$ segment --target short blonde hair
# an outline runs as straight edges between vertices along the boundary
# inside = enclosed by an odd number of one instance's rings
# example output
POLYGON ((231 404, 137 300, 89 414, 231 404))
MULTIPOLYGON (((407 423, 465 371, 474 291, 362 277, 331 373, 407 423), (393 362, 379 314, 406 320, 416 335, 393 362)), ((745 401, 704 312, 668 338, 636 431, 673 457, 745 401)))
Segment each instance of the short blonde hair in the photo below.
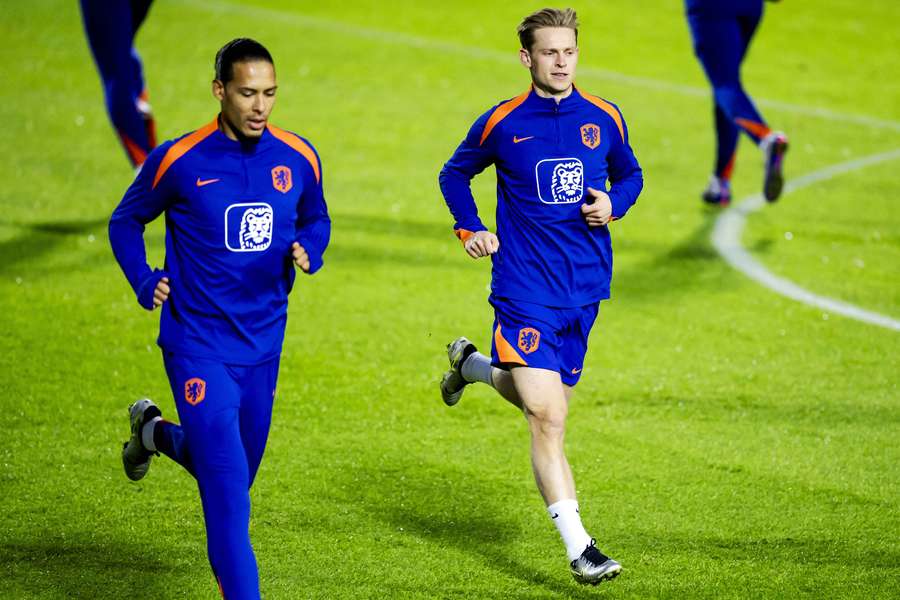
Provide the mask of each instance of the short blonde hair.
POLYGON ((553 27, 571 28, 575 33, 577 43, 578 28, 577 13, 571 8, 560 9, 548 8, 544 8, 525 17, 517 29, 518 36, 523 49, 530 50, 534 42, 534 33, 537 29, 553 27))

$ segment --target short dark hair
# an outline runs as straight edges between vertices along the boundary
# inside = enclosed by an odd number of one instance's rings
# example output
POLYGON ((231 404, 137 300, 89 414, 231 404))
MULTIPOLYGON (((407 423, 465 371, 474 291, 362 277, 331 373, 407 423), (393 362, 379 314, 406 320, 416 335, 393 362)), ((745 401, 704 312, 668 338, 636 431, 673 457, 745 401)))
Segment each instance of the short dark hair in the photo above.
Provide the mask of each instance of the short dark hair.
POLYGON ((262 60, 274 65, 274 62, 268 50, 261 43, 249 38, 237 38, 227 43, 217 52, 215 60, 215 78, 225 84, 234 78, 233 64, 237 62, 244 62, 262 60))

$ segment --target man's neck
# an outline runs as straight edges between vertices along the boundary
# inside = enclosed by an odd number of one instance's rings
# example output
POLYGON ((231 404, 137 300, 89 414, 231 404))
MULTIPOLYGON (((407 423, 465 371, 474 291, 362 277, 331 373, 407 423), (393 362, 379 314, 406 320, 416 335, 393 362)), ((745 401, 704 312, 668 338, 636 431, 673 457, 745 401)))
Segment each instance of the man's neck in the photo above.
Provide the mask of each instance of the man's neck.
POLYGON ((249 138, 244 136, 225 119, 220 112, 218 119, 218 128, 227 138, 238 142, 245 147, 254 145, 259 142, 259 138, 249 138))
POLYGON ((538 96, 545 98, 553 98, 557 104, 563 99, 567 97, 572 93, 574 86, 570 85, 567 89, 561 92, 556 92, 552 90, 543 89, 535 82, 533 82, 533 89, 538 96))

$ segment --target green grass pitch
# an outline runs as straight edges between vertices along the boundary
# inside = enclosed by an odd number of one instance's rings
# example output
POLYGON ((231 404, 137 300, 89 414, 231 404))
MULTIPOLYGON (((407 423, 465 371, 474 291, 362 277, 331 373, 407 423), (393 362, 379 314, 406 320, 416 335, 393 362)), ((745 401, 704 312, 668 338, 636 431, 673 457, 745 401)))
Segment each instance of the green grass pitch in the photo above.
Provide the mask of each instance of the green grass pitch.
MULTIPOLYGON (((596 589, 579 588, 567 573, 564 553, 532 482, 525 420, 486 388, 469 388, 458 408, 443 407, 437 389, 446 343, 461 333, 487 348, 492 315, 486 302, 489 264, 468 259, 450 233, 451 221, 437 189, 437 172, 478 114, 527 88, 527 74, 516 62, 515 24, 540 4, 520 2, 333 2, 158 0, 138 38, 162 139, 173 137, 208 122, 217 109, 209 91, 214 52, 226 40, 245 35, 263 40, 275 57, 280 87, 273 123, 308 136, 320 150, 334 230, 325 269, 293 292, 271 438, 253 494, 252 531, 265 598, 890 598, 900 587, 900 335, 779 297, 728 267, 708 241, 715 216, 698 201, 712 161, 712 104, 677 0, 581 3, 581 87, 621 105, 646 176, 645 191, 628 217, 612 227, 616 258, 613 299, 603 304, 571 412, 567 443, 587 528, 625 568, 621 577, 596 589)), ((122 473, 119 456, 129 401, 146 394, 176 418, 155 340, 158 316, 141 311, 113 259, 106 238, 106 220, 132 177, 108 123, 75 2, 6 0, 0 15, 4 52, 0 93, 0 374, 0 598, 215 598, 196 487, 190 476, 166 458, 155 461, 146 480, 131 484, 122 473)), ((787 0, 768 8, 743 73, 769 122, 791 134, 788 178, 900 147, 899 3, 787 0)), ((813 291, 900 318, 900 181, 896 159, 805 188, 750 217, 742 242, 768 269, 813 291)), ((753 147, 742 140, 734 185, 737 200, 759 190, 762 162, 753 147)), ((494 175, 485 172, 473 185, 483 213, 492 219, 494 175)), ((161 261, 163 227, 156 222, 145 235, 153 258, 161 261)))

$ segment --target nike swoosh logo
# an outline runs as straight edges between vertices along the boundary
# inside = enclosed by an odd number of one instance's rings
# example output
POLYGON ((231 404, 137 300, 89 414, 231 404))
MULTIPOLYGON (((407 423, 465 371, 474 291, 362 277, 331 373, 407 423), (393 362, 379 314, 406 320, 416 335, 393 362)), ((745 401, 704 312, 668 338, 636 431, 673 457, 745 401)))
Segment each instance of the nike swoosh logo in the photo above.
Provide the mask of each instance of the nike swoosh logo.
POLYGON ((529 136, 520 138, 515 136, 514 136, 513 140, 514 144, 517 144, 521 142, 529 140, 534 138, 536 136, 529 136))
POLYGON ((198 177, 196 181, 196 187, 200 187, 220 181, 220 179, 218 178, 203 180, 202 180, 198 177))
POLYGON ((582 370, 583 369, 574 368, 571 370, 571 374, 577 374, 581 372, 582 370))
POLYGON ((551 518, 554 519, 558 518, 559 517, 559 513, 554 513, 551 518))

